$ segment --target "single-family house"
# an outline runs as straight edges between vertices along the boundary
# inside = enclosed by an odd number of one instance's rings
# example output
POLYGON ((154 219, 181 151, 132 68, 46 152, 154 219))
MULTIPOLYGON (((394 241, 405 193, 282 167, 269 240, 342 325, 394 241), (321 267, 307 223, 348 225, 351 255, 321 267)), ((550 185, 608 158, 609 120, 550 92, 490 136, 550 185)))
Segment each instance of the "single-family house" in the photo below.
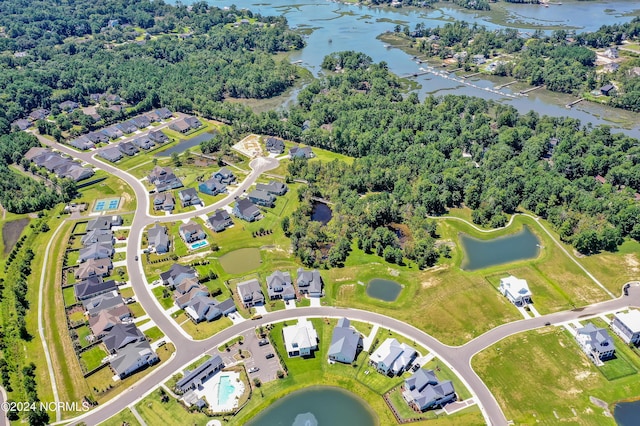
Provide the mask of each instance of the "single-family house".
POLYGON ((210 228, 216 232, 220 232, 229 227, 233 225, 233 221, 227 211, 222 209, 217 209, 213 215, 208 217, 207 222, 210 228))
POLYGON ((266 140, 266 150, 271 153, 277 154, 281 154, 284 152, 285 148, 284 142, 281 139, 272 137, 268 137, 266 140))
POLYGON ((619 312, 615 313, 611 326, 612 330, 619 336, 620 336, 625 343, 629 344, 638 345, 640 342, 640 311, 631 308, 628 312, 619 312))
POLYGON ((477 65, 481 65, 485 63, 486 63, 486 57, 482 54, 476 54, 478 55, 473 55, 472 58, 473 63, 477 65))
POLYGON ((303 158, 310 159, 314 157, 315 155, 312 150, 311 147, 294 147, 289 150, 290 159, 291 158, 303 158))
POLYGON ((155 194, 153 202, 154 210, 172 211, 175 207, 175 199, 173 195, 169 192, 164 192, 162 193, 155 194))
POLYGON ((32 111, 29 115, 28 118, 32 121, 45 120, 49 114, 49 110, 41 108, 42 109, 37 109, 32 111))
POLYGON ((187 316, 197 324, 203 321, 212 321, 222 317, 222 312, 216 307, 217 303, 213 298, 202 295, 197 295, 190 300, 184 309, 187 316))
POLYGON ((110 360, 110 366, 116 375, 121 379, 126 377, 145 367, 150 366, 158 362, 159 358, 155 352, 152 349, 149 342, 145 341, 138 341, 119 350, 116 356, 110 360))
POLYGON ((11 123, 12 127, 13 127, 21 131, 27 130, 28 128, 32 126, 32 124, 29 120, 25 119, 18 119, 11 123))
POLYGON ((171 288, 175 288, 175 286, 179 285, 184 279, 197 277, 197 273, 193 267, 181 265, 176 263, 171 266, 169 270, 164 272, 160 274, 160 278, 163 284, 171 288))
POLYGON ((174 301, 176 305, 179 309, 185 309, 192 301, 196 297, 200 296, 205 297, 209 297, 209 291, 207 287, 201 284, 195 279, 186 279, 179 285, 174 292, 174 301), (184 292, 178 291, 178 287, 187 288, 189 289, 184 292), (185 284, 192 284, 195 280, 195 286, 188 286, 185 284))
POLYGON ((237 200, 234 208, 233 209, 233 214, 237 217, 249 222, 257 221, 262 217, 261 213, 257 206, 247 199, 245 198, 237 200))
POLYGON ((113 242, 113 232, 109 229, 91 229, 86 234, 81 237, 81 242, 83 246, 87 246, 96 243, 113 242))
POLYGON ((99 314, 93 317, 89 318, 89 326, 95 338, 100 339, 115 325, 123 322, 123 320, 131 318, 131 311, 125 304, 111 309, 101 311, 99 314))
POLYGON ((100 150, 98 154, 101 157, 111 162, 116 162, 122 159, 123 155, 121 151, 121 150, 116 147, 107 147, 107 148, 100 150))
POLYGON ((132 142, 128 141, 124 142, 122 142, 117 145, 118 149, 124 154, 128 156, 132 156, 139 152, 139 150, 136 145, 132 142))
POLYGON ((615 88, 612 84, 606 84, 600 88, 600 92, 602 95, 609 96, 611 93, 615 88))
POLYGON ((133 144, 140 149, 148 150, 152 148, 155 144, 148 136, 144 135, 137 138, 133 139, 133 144))
POLYGON ((115 126, 110 126, 103 129, 102 130, 102 131, 105 135, 111 139, 115 139, 119 138, 123 136, 123 131, 115 126))
POLYGON ((109 137, 104 133, 100 131, 96 131, 94 132, 90 132, 85 135, 87 139, 88 139, 95 144, 100 143, 105 143, 109 142, 109 137))
POLYGON ((79 104, 74 101, 69 100, 58 103, 58 107, 59 107, 61 111, 70 112, 78 108, 79 104))
POLYGON ((295 299, 296 296, 291 277, 289 272, 282 272, 278 270, 266 277, 268 295, 270 300, 281 299, 286 300, 295 299))
MULTIPOLYGON (((36 159, 46 156, 53 153, 50 149, 42 147, 37 146, 31 148, 24 154, 23 158, 31 162, 36 162, 36 159)), ((38 164, 39 167, 42 164, 38 164)))
POLYGON ((191 129, 196 129, 202 126, 202 122, 197 118, 192 116, 188 116, 184 118, 185 122, 189 125, 191 129))
POLYGON ((138 130, 138 128, 132 120, 127 120, 127 121, 117 124, 116 127, 120 129, 123 133, 128 134, 133 133, 138 130))
POLYGON ((226 184, 225 184, 214 178, 211 178, 206 181, 200 183, 198 188, 200 192, 210 195, 214 196, 218 194, 222 193, 226 191, 226 184))
POLYGON ((148 134, 149 139, 154 142, 157 143, 164 143, 169 141, 169 137, 160 130, 153 130, 155 131, 150 131, 148 134))
POLYGON ((181 224, 179 228, 179 233, 182 239, 187 243, 191 243, 199 240, 203 240, 207 238, 207 235, 200 224, 191 220, 185 224, 181 224))
POLYGON ((611 47, 604 50, 603 56, 604 56, 610 59, 616 59, 619 57, 619 53, 617 48, 615 47, 611 47))
POLYGON ((74 285, 74 291, 75 295, 78 300, 86 300, 102 294, 117 290, 117 283, 113 280, 103 281, 101 277, 97 276, 92 276, 74 285))
POLYGON ((282 331, 284 339, 285 347, 289 357, 293 357, 302 356, 300 357, 310 356, 312 352, 318 349, 318 335, 311 322, 305 318, 300 318, 297 324, 289 326, 283 327, 282 331))
POLYGON ((88 150, 94 148, 95 148, 95 144, 86 137, 86 135, 83 135, 78 138, 74 139, 69 142, 69 145, 76 148, 80 150, 88 150))
POLYGON ((104 258, 102 259, 90 259, 85 262, 81 263, 75 271, 74 275, 76 279, 83 280, 92 277, 92 276, 105 277, 111 274, 113 266, 112 262, 110 258, 104 258))
POLYGON ((231 170, 226 167, 222 167, 222 168, 213 174, 213 178, 217 179, 218 181, 227 185, 232 184, 236 181, 236 177, 231 170))
POLYGON ((96 230, 111 230, 112 226, 118 226, 122 225, 122 218, 118 215, 112 216, 100 216, 87 222, 87 233, 96 230))
POLYGON ((168 109, 163 107, 164 108, 161 108, 154 110, 154 112, 157 116, 163 120, 171 118, 173 116, 172 112, 168 109))
POLYGON ((237 292, 240 300, 243 304, 245 308, 249 308, 258 305, 263 305, 265 300, 260 284, 256 279, 252 279, 247 281, 242 282, 237 285, 237 292))
POLYGON ((253 203, 265 207, 273 207, 275 202, 275 196, 265 191, 259 190, 252 190, 248 195, 248 199, 253 203))
POLYGON ((525 306, 533 302, 531 298, 532 294, 529 288, 526 280, 517 278, 513 276, 510 276, 505 278, 500 279, 499 290, 508 300, 516 306, 521 307, 525 306))
POLYGON ((122 297, 116 290, 96 296, 87 300, 82 301, 83 306, 87 313, 90 318, 98 315, 101 311, 106 310, 112 309, 117 307, 125 305, 124 301, 122 297))
POLYGON ((191 126, 189 125, 185 119, 181 119, 174 122, 169 125, 170 129, 180 133, 186 133, 191 130, 191 126))
POLYGON ((160 121, 161 119, 154 110, 143 114, 146 119, 151 123, 154 123, 160 121))
POLYGON ((576 329, 576 339, 583 350, 595 363, 603 361, 614 356, 615 352, 615 348, 613 340, 606 329, 597 327, 590 322, 584 327, 576 329))
POLYGON ((456 399, 455 390, 452 381, 444 381, 440 382, 433 371, 420 368, 410 378, 406 379, 403 385, 403 397, 408 404, 413 408, 419 411, 424 411, 431 408, 441 407, 448 403, 456 399))
POLYGON ((144 115, 138 115, 140 116, 133 117, 131 120, 135 126, 139 129, 143 129, 151 125, 151 122, 149 118, 144 115))
POLYGON ((182 187, 183 185, 181 181, 174 173, 170 167, 166 167, 155 166, 151 172, 148 177, 148 181, 156 186, 156 191, 161 192, 182 187))
POLYGON ((131 323, 126 324, 123 323, 115 325, 107 332, 102 340, 109 354, 114 354, 127 345, 135 342, 139 342, 145 340, 145 336, 138 328, 135 324, 131 323))
POLYGON ((95 243, 88 246, 79 250, 79 262, 81 263, 86 261, 90 259, 97 259, 110 258, 114 253, 114 249, 112 243, 95 243))
POLYGON ((273 180, 268 183, 269 184, 264 184, 260 183, 256 184, 256 190, 263 191, 273 195, 280 196, 284 195, 288 190, 288 186, 284 183, 273 180))
POLYGON ((167 233, 167 228, 163 226, 156 222, 154 226, 148 230, 147 241, 148 239, 148 247, 154 251, 159 254, 163 254, 168 252, 170 247, 170 239, 167 233))
POLYGON ((318 270, 305 271, 302 267, 297 270, 297 284, 300 294, 307 294, 312 297, 322 297, 323 293, 322 289, 323 287, 323 282, 318 270))
POLYGON ((404 371, 408 369, 418 354, 413 348, 406 344, 398 342, 395 338, 388 338, 370 355, 370 364, 376 368, 378 372, 391 376, 396 376, 401 375, 404 371))
POLYGON ((224 364, 220 355, 215 355, 204 363, 191 371, 185 370, 184 373, 183 378, 177 382, 176 387, 180 392, 184 393, 190 390, 199 389, 207 379, 224 368, 224 364))
POLYGON ((618 70, 620 66, 618 63, 612 62, 611 63, 605 64, 603 68, 604 72, 612 73, 617 71, 618 70))
POLYGON ((359 352, 363 348, 362 337, 355 329, 350 326, 350 321, 346 318, 341 318, 334 329, 330 346, 328 352, 328 356, 329 360, 350 364, 356 359, 359 352))
POLYGON ((186 188, 186 189, 179 191, 178 194, 182 207, 185 207, 195 205, 202 205, 202 201, 198 196, 195 188, 186 188))

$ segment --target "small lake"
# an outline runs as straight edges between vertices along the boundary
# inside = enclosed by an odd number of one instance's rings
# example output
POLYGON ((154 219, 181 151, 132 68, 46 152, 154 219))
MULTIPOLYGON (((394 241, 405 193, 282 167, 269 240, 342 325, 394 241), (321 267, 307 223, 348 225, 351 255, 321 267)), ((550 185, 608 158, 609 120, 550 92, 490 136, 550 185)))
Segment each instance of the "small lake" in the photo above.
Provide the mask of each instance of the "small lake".
POLYGON ((225 272, 231 274, 239 274, 248 272, 258 268, 261 263, 260 249, 256 248, 244 248, 233 251, 219 258, 220 263, 225 272))
POLYGON ((514 234, 489 240, 482 240, 476 239, 465 234, 460 234, 460 239, 465 255, 461 268, 470 271, 486 268, 491 266, 503 264, 521 260, 534 258, 538 256, 540 247, 540 240, 526 225, 522 230, 514 234))
POLYGON ((340 425, 359 426, 370 426, 377 425, 378 421, 376 416, 365 402, 351 393, 339 388, 314 386, 310 388, 295 392, 281 399, 260 413, 253 419, 247 423, 247 426, 326 426, 340 425))
POLYGON ((394 281, 389 280, 385 279, 375 278, 368 283, 366 292, 368 296, 388 302, 392 302, 396 300, 402 289, 401 285, 394 281))
POLYGON ((319 222, 325 225, 332 219, 332 212, 331 208, 327 205, 323 203, 319 202, 313 202, 313 209, 311 215, 311 220, 319 222))
POLYGON ((171 156, 174 152, 180 154, 186 150, 198 146, 202 142, 210 140, 214 138, 215 134, 214 132, 206 132, 189 139, 183 139, 177 144, 155 155, 161 157, 167 157, 171 156))
POLYGON ((625 402, 616 404, 614 410, 614 418, 618 426, 634 426, 638 425, 638 419, 640 419, 640 400, 632 402, 625 402))

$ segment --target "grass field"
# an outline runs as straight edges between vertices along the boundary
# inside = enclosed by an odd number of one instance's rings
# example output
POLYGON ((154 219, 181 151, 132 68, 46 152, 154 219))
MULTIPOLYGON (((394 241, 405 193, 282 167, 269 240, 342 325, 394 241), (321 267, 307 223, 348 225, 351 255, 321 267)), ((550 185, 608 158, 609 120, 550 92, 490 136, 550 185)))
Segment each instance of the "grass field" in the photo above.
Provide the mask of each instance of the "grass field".
POLYGON ((156 326, 154 326, 144 331, 145 336, 147 337, 150 342, 157 341, 157 340, 162 338, 165 336, 163 332, 156 326))
POLYGON ((102 426, 122 426, 126 424, 130 426, 140 426, 140 424, 130 410, 130 409, 126 408, 126 409, 118 413, 104 422, 99 424, 102 426))
POLYGON ((224 316, 214 321, 208 322, 204 321, 197 324, 193 323, 193 321, 189 320, 185 313, 183 314, 176 319, 177 324, 185 323, 182 326, 183 329, 196 340, 201 340, 214 335, 233 324, 229 318, 224 316))
POLYGON ((183 425, 187 424, 194 425, 200 425, 204 426, 210 419, 205 415, 197 412, 189 413, 178 401, 170 397, 168 402, 161 402, 161 398, 158 391, 154 391, 135 406, 136 410, 140 415, 147 425, 183 425))
POLYGON ((573 338, 567 331, 557 328, 546 328, 511 336, 475 356, 472 362, 473 367, 493 393, 508 419, 514 420, 516 424, 530 424, 534 423, 549 424, 568 423, 584 425, 615 425, 614 419, 603 414, 603 410, 590 403, 589 397, 593 396, 612 404, 616 401, 640 396, 640 381, 637 374, 610 381, 586 358, 573 338), (523 366, 535 366, 535 368, 523 368, 523 366))
POLYGON ((96 368, 101 365, 101 362, 107 355, 106 351, 99 345, 98 345, 82 353, 80 357, 81 361, 84 365, 86 371, 90 371, 96 368))

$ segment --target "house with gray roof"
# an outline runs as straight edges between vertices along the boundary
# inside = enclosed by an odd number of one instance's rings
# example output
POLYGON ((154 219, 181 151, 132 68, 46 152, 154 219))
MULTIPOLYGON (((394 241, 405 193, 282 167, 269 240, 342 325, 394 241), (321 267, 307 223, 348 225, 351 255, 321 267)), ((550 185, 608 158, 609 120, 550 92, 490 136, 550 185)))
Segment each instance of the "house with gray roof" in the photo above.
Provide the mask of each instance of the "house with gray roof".
POLYGON ((341 318, 334 329, 328 355, 329 360, 350 364, 356 359, 359 352, 363 348, 362 337, 355 329, 350 326, 350 321, 346 318, 341 318))
POLYGON ((170 129, 180 133, 186 133, 190 131, 191 127, 184 118, 171 123, 169 126, 170 129))
POLYGON ((148 230, 147 241, 148 239, 148 246, 153 249, 156 253, 160 254, 167 253, 170 247, 170 241, 169 237, 167 233, 167 228, 163 226, 156 222, 154 226, 148 230))
POLYGON ((128 141, 126 142, 122 142, 117 145, 118 150, 119 150, 124 154, 128 156, 132 156, 138 153, 139 151, 138 147, 132 142, 128 141))
POLYGON ((274 300, 278 299, 289 300, 296 298, 295 290, 293 286, 291 277, 289 272, 282 272, 278 270, 266 277, 268 295, 270 300, 274 300))
POLYGON ((391 376, 398 376, 408 369, 417 356, 417 352, 407 344, 398 342, 395 338, 388 338, 370 355, 370 364, 375 367, 378 372, 391 376))
POLYGON ((265 191, 255 189, 248 194, 248 199, 253 203, 265 207, 273 207, 275 202, 275 196, 265 191))
POLYGON ((154 110, 149 112, 143 114, 143 115, 150 123, 154 123, 160 121, 161 119, 154 110))
POLYGON ((168 109, 163 107, 164 108, 161 108, 154 110, 154 113, 160 118, 164 120, 165 119, 171 118, 173 116, 172 112, 168 109))
POLYGON ((288 190, 288 186, 284 183, 272 180, 267 184, 258 183, 256 186, 256 190, 263 191, 273 195, 280 196, 284 195, 288 190))
POLYGON ((148 150, 152 148, 155 144, 148 136, 144 135, 133 140, 132 143, 137 147, 144 150, 148 150))
POLYGON ((164 272, 160 274, 160 278, 163 284, 171 288, 174 288, 181 283, 184 279, 189 278, 197 278, 197 273, 194 268, 190 266, 186 266, 176 263, 171 266, 169 270, 164 272))
POLYGON ((315 155, 312 150, 311 147, 294 147, 289 150, 290 159, 291 158, 301 158, 310 159, 314 157, 315 157, 315 155))
POLYGON ((207 235, 200 224, 191 220, 185 224, 184 223, 179 226, 179 233, 182 239, 187 243, 191 243, 197 241, 206 239, 207 235))
POLYGON ((215 178, 211 178, 206 181, 200 183, 198 188, 200 192, 210 195, 214 196, 221 193, 225 192, 227 187, 226 185, 215 178))
POLYGON ((110 126, 103 129, 102 130, 102 131, 107 137, 111 139, 115 139, 119 138, 123 136, 123 131, 118 128, 114 126, 110 126))
POLYGON ((138 115, 140 116, 133 117, 131 120, 133 123, 138 129, 142 129, 147 127, 151 125, 151 122, 149 118, 144 115, 138 115))
POLYGON ((94 243, 84 248, 80 249, 79 256, 79 262, 81 263, 86 261, 90 259, 98 259, 109 258, 113 255, 114 251, 113 245, 110 243, 94 243))
POLYGON ((183 208, 184 207, 195 205, 202 205, 202 201, 198 196, 197 192, 195 188, 187 188, 182 190, 177 193, 183 208))
POLYGON ((202 122, 197 118, 193 116, 188 116, 184 118, 185 122, 189 125, 191 129, 196 129, 202 126, 202 122))
POLYGON ((179 309, 184 309, 191 304, 192 301, 197 297, 209 297, 209 291, 207 287, 199 283, 196 279, 192 281, 191 279, 186 279, 178 286, 176 286, 176 290, 174 292, 174 301, 176 305, 179 309), (181 291, 177 289, 180 287, 188 289, 185 291, 181 291), (184 284, 195 284, 192 286, 187 286, 184 284))
POLYGON ((96 132, 92 132, 88 133, 85 135, 89 140, 95 144, 100 143, 105 143, 109 142, 109 137, 105 134, 103 132, 97 131, 96 132))
POLYGON ((215 355, 204 363, 191 371, 185 370, 183 378, 177 382, 176 387, 180 392, 184 393, 190 390, 199 389, 206 380, 224 368, 224 364, 220 355, 215 355))
POLYGON ((297 283, 298 289, 301 294, 307 294, 312 297, 322 297, 323 293, 322 289, 323 287, 323 282, 318 270, 307 271, 300 267, 297 271, 297 283))
POLYGON ((261 213, 257 206, 247 199, 238 199, 233 209, 233 214, 237 217, 249 222, 257 221, 262 218, 261 213))
POLYGON ((153 202, 154 210, 159 211, 159 210, 166 211, 170 211, 174 210, 175 206, 175 199, 172 193, 168 192, 156 193, 153 198, 153 202))
POLYGON ((82 281, 74 285, 74 292, 78 300, 84 300, 92 298, 101 294, 107 293, 112 291, 117 290, 117 284, 114 280, 104 281, 103 282, 101 278, 98 282, 89 278, 82 281))
POLYGON ((169 137, 160 130, 153 130, 155 131, 150 131, 148 134, 149 139, 154 142, 157 143, 165 143, 169 141, 169 137))
POLYGON ((285 148, 284 142, 281 139, 272 137, 268 137, 266 140, 266 150, 271 153, 277 154, 281 154, 284 152, 285 148))
POLYGON ((11 123, 12 127, 16 128, 21 131, 27 130, 28 128, 32 126, 32 124, 29 120, 25 119, 18 119, 11 123))
POLYGON ((123 155, 121 151, 121 150, 116 147, 109 147, 99 151, 98 155, 108 161, 112 162, 116 162, 122 159, 123 155))
POLYGON ((210 297, 201 295, 199 295, 192 298, 188 303, 184 309, 189 318, 197 324, 198 323, 204 321, 212 321, 222 317, 222 311, 217 308, 217 302, 210 297))
POLYGON ((50 112, 49 110, 41 108, 42 109, 38 109, 34 110, 29 114, 28 118, 32 120, 33 121, 44 120, 46 119, 50 112))
POLYGON ((156 186, 156 191, 161 192, 182 187, 183 185, 180 179, 176 176, 171 168, 166 167, 155 166, 151 172, 148 177, 148 181, 156 186))
POLYGON ((117 376, 122 379, 132 374, 141 369, 159 362, 159 358, 155 352, 151 348, 150 344, 146 341, 139 341, 129 345, 118 351, 117 355, 110 361, 110 366, 117 376))
POLYGON ((121 305, 125 305, 124 301, 118 291, 114 291, 96 296, 90 299, 82 301, 85 310, 86 310, 89 317, 93 317, 97 315, 102 311, 112 309, 121 305))
POLYGON ((100 242, 104 242, 113 241, 113 236, 112 232, 109 226, 109 229, 95 229, 89 230, 86 234, 81 237, 81 243, 85 246, 95 243, 100 242))
POLYGON ((67 101, 60 102, 58 105, 61 111, 70 112, 78 108, 80 106, 77 102, 69 100, 65 100, 67 101))
POLYGON ((219 209, 215 211, 213 215, 208 217, 206 222, 212 230, 216 232, 220 232, 229 227, 233 225, 233 221, 227 211, 222 209, 219 209))
POLYGON ((433 371, 420 368, 411 377, 405 380, 402 389, 402 395, 406 402, 414 409, 420 411, 444 406, 446 404, 455 400, 456 396, 454 387, 452 381, 439 381, 433 371))
POLYGON ((103 338, 102 341, 109 353, 114 354, 127 345, 135 342, 139 342, 145 340, 145 336, 138 328, 135 324, 131 323, 125 324, 121 323, 113 326, 103 338))
POLYGON ((80 150, 88 150, 94 148, 95 148, 95 143, 91 141, 84 135, 78 138, 74 139, 69 142, 69 146, 70 145, 80 150))
POLYGON ((112 262, 110 258, 104 258, 102 259, 90 259, 85 262, 81 263, 75 271, 74 275, 76 279, 83 280, 92 277, 92 276, 105 277, 111 274, 113 266, 112 262))
POLYGON ((236 181, 236 177, 231 170, 226 167, 222 167, 221 169, 214 173, 212 177, 216 179, 220 182, 229 185, 227 184, 232 184, 236 181))
POLYGON ((132 120, 128 120, 128 121, 123 122, 116 125, 123 133, 128 134, 133 133, 138 130, 138 128, 132 120))
POLYGON ((597 327, 592 323, 590 321, 585 327, 577 328, 575 337, 583 351, 589 356, 592 361, 599 363, 614 356, 615 352, 615 348, 613 340, 606 329, 597 327))
POLYGON ((260 284, 257 279, 250 279, 252 280, 245 281, 238 284, 236 289, 240 300, 243 304, 245 308, 249 308, 258 305, 263 305, 265 300, 260 284))

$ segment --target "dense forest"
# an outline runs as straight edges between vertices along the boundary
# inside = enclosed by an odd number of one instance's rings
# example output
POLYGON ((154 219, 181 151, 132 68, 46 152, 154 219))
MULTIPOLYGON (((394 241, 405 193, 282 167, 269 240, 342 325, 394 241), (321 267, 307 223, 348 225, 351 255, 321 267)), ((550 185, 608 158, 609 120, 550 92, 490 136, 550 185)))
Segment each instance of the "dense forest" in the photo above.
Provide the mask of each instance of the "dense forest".
POLYGON ((428 57, 437 57, 441 59, 455 58, 459 66, 469 70, 485 70, 497 75, 514 77, 534 86, 545 85, 548 90, 566 93, 577 93, 591 91, 611 82, 615 82, 617 88, 610 100, 610 105, 640 112, 640 84, 636 70, 640 65, 640 58, 631 58, 623 63, 617 71, 610 73, 596 73, 596 55, 593 49, 611 46, 640 37, 640 18, 636 18, 629 23, 602 27, 597 31, 589 33, 570 34, 563 30, 558 30, 546 35, 540 31, 536 31, 526 38, 514 29, 490 30, 483 26, 460 21, 448 23, 441 27, 427 28, 422 24, 417 24, 413 32, 407 27, 396 26, 396 30, 412 40, 419 51, 428 57), (483 65, 484 59, 492 60, 492 64, 483 65), (478 61, 479 54, 483 57, 478 61))

